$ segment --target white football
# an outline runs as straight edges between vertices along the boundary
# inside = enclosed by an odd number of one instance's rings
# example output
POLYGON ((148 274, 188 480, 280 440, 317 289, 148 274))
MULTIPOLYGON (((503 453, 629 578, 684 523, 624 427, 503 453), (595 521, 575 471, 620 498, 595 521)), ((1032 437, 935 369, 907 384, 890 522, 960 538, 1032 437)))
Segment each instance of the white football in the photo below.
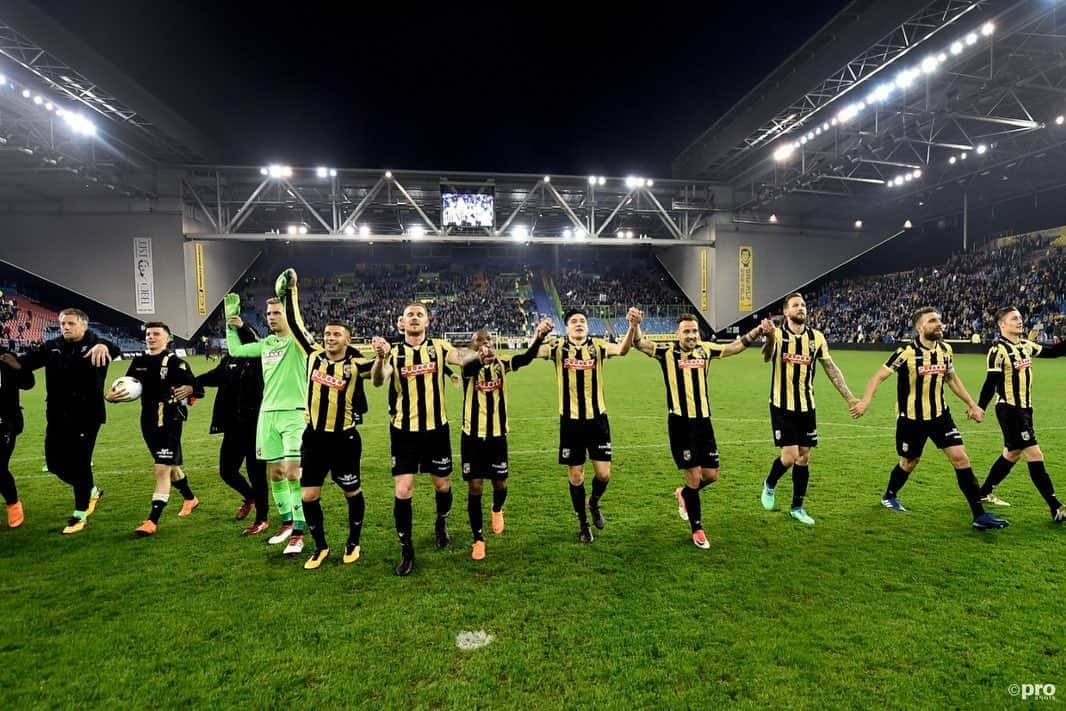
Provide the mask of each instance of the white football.
POLYGON ((125 390, 128 394, 128 401, 133 401, 139 399, 142 394, 142 385, 140 381, 132 377, 124 376, 115 380, 111 387, 114 391, 125 390))

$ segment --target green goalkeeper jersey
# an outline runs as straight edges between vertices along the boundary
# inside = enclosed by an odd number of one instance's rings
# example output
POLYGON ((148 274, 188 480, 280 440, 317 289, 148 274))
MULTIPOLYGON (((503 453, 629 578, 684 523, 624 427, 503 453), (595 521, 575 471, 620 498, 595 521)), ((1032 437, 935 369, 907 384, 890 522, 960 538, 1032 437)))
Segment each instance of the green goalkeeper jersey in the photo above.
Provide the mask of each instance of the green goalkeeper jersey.
POLYGON ((233 357, 250 358, 260 357, 263 371, 264 389, 261 411, 278 411, 305 410, 306 390, 307 386, 306 357, 293 337, 280 338, 272 333, 259 342, 241 344, 235 328, 227 327, 226 334, 228 351, 233 357))

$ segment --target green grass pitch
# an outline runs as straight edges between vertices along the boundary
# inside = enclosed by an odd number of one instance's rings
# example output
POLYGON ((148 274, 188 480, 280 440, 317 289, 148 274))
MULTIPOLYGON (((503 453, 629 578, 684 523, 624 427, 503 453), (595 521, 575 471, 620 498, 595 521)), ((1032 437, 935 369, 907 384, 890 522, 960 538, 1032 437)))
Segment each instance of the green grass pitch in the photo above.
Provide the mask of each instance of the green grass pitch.
MULTIPOLYGON (((1018 701, 1007 691, 1012 684, 1066 684, 1062 629, 1066 614, 1065 529, 1052 524, 1022 462, 996 492, 1014 505, 997 511, 1013 524, 1005 531, 976 533, 946 457, 931 447, 900 497, 910 513, 882 510, 878 501, 894 461, 893 420, 894 380, 885 383, 866 418, 853 422, 823 373, 816 378, 821 445, 813 452, 807 509, 818 523, 806 528, 787 517, 790 479, 779 485, 778 510, 764 513, 757 497, 773 457, 767 410, 768 370, 755 351, 711 364, 711 396, 722 461, 721 481, 703 492, 704 522, 713 547, 703 552, 692 545, 672 493, 681 480, 667 447, 664 391, 656 362, 635 351, 606 365, 606 395, 616 453, 612 481, 603 503, 607 527, 590 547, 578 544, 563 468, 556 464, 557 414, 552 368, 541 360, 509 377, 511 473, 505 535, 488 535, 488 559, 470 560, 465 488, 456 468, 451 550, 433 548, 431 482, 420 477, 415 494, 416 571, 406 580, 391 575, 399 553, 393 527, 384 389, 371 390, 362 469, 368 505, 362 560, 346 567, 339 560, 346 532, 342 494, 328 483, 323 495, 327 531, 335 553, 322 569, 310 573, 259 538, 243 539, 233 515, 239 501, 217 476, 218 437, 208 435, 211 399, 195 405, 185 431, 186 472, 204 505, 186 520, 170 505, 154 538, 136 540, 132 530, 148 513, 152 481, 150 458, 139 435, 136 405, 112 405, 96 450, 95 471, 107 493, 84 533, 59 536, 72 504, 70 488, 43 472, 43 384, 24 396, 27 425, 12 462, 28 518, 21 529, 0 528, 0 687, 5 708, 340 708, 500 708, 891 707, 1002 707, 1018 701), (459 632, 481 630, 495 637, 490 645, 465 652, 455 645, 459 632)), ((1066 494, 1066 414, 1058 403, 1066 388, 1066 361, 1036 363, 1036 428, 1053 478, 1066 494)), ((949 395, 977 474, 982 480, 1002 445, 994 415, 980 425, 964 420, 959 402, 949 395)), ((839 351, 834 354, 854 391, 860 392, 885 355, 839 351)), ((984 375, 981 356, 959 356, 959 372, 975 397, 984 375)), ((448 388, 456 456, 461 392, 448 388)), ((193 358, 197 373, 211 365, 193 358)))

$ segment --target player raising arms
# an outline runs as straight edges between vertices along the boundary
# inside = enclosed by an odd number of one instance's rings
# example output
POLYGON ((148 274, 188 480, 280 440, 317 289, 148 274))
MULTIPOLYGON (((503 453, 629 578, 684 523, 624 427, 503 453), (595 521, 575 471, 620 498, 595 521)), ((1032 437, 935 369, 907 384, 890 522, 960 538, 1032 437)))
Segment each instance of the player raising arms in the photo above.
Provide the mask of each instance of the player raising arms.
POLYGON ((790 510, 791 518, 807 525, 814 525, 815 521, 804 509, 804 499, 808 488, 810 450, 818 445, 814 390, 815 361, 820 362, 827 376, 842 397, 850 404, 856 400, 847 385, 843 375, 830 356, 828 345, 822 332, 807 325, 806 303, 800 293, 786 295, 783 304, 784 323, 771 332, 762 350, 764 361, 772 363, 770 402, 771 422, 775 446, 780 448, 779 456, 774 460, 762 490, 761 502, 765 510, 774 509, 776 484, 792 468, 793 494, 790 510))
POLYGON ((365 503, 360 477, 361 439, 357 428, 368 408, 364 390, 364 380, 370 376, 372 362, 362 357, 361 352, 350 345, 351 332, 348 326, 332 319, 325 324, 322 345, 308 336, 299 308, 296 272, 289 270, 288 290, 283 298, 287 320, 294 326, 293 334, 299 346, 307 356, 306 428, 303 434, 301 451, 303 508, 308 528, 315 543, 315 550, 303 567, 309 570, 318 569, 329 554, 320 499, 327 472, 344 493, 348 509, 349 532, 342 561, 347 565, 359 560, 361 534, 365 513, 365 503))
POLYGON ((729 357, 743 351, 762 336, 772 333, 774 326, 769 320, 727 345, 701 340, 697 315, 683 314, 678 318, 676 338, 669 341, 653 342, 638 333, 634 343, 637 349, 658 361, 662 371, 667 397, 669 443, 676 466, 684 472, 684 486, 675 490, 680 516, 690 524, 692 541, 698 548, 707 549, 710 545, 702 525, 701 490, 719 479, 719 453, 712 424, 708 390, 708 369, 712 359, 729 357))
POLYGON ((633 307, 627 312, 628 330, 620 345, 589 337, 587 313, 575 307, 564 314, 565 337, 556 338, 538 348, 538 357, 551 360, 555 365, 560 414, 559 463, 567 467, 571 501, 579 523, 578 541, 591 544, 594 539, 586 512, 586 505, 596 527, 602 530, 606 525, 600 508, 600 502, 610 480, 612 451, 611 436, 603 389, 603 368, 606 359, 625 355, 629 350, 637 333, 641 312, 633 307), (584 476, 586 455, 592 460, 594 475, 591 493, 586 503, 584 476))
MULTIPOLYGON (((415 558, 412 538, 413 520, 412 500, 416 473, 430 474, 435 489, 436 509, 435 535, 437 548, 446 548, 451 541, 447 528, 447 517, 451 509, 453 497, 451 487, 452 457, 450 436, 445 405, 445 364, 465 365, 459 351, 445 340, 428 337, 429 314, 425 304, 416 302, 406 305, 403 314, 404 340, 391 346, 384 338, 376 337, 372 341, 375 357, 371 377, 375 386, 379 387, 389 380, 390 438, 395 495, 394 520, 401 547, 401 561, 395 569, 396 575, 407 576, 412 572, 415 558)), ((466 361, 477 360, 477 352, 466 355, 466 361)))
POLYGON ((483 527, 482 497, 484 479, 492 480, 493 502, 491 510, 492 530, 498 535, 503 533, 505 526, 503 508, 508 493, 507 482, 509 474, 507 447, 507 434, 509 430, 508 409, 505 375, 527 365, 535 358, 543 339, 553 328, 551 319, 544 319, 538 324, 534 338, 525 352, 514 356, 498 356, 492 347, 489 333, 483 330, 476 333, 469 346, 479 354, 479 360, 469 362, 463 369, 464 390, 463 427, 461 441, 462 477, 468 484, 468 515, 473 536, 472 559, 483 560, 486 554, 483 527))

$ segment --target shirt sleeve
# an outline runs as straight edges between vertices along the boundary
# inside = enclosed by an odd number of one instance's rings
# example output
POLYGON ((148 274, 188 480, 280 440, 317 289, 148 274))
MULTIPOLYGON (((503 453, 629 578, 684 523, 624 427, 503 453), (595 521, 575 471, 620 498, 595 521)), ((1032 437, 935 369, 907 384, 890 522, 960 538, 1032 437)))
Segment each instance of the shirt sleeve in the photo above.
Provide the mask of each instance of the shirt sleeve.
POLYGON ((904 365, 906 360, 905 355, 906 347, 900 347, 885 361, 884 366, 894 371, 898 371, 900 367, 904 365))
POLYGON ((226 331, 226 337, 227 347, 229 354, 235 357, 248 358, 256 358, 261 357, 263 341, 258 341, 246 344, 241 344, 238 334, 237 329, 231 326, 227 326, 226 331))
POLYGON ((815 349, 815 357, 821 360, 825 360, 831 358, 830 354, 828 344, 823 333, 820 331, 815 331, 814 347, 815 349))
POLYGON ((725 351, 725 346, 715 342, 709 342, 705 341, 700 343, 712 358, 722 358, 725 351))
POLYGON ((987 363, 986 372, 999 372, 1002 368, 1002 360, 1001 351, 998 345, 993 345, 989 350, 987 354, 987 363))

